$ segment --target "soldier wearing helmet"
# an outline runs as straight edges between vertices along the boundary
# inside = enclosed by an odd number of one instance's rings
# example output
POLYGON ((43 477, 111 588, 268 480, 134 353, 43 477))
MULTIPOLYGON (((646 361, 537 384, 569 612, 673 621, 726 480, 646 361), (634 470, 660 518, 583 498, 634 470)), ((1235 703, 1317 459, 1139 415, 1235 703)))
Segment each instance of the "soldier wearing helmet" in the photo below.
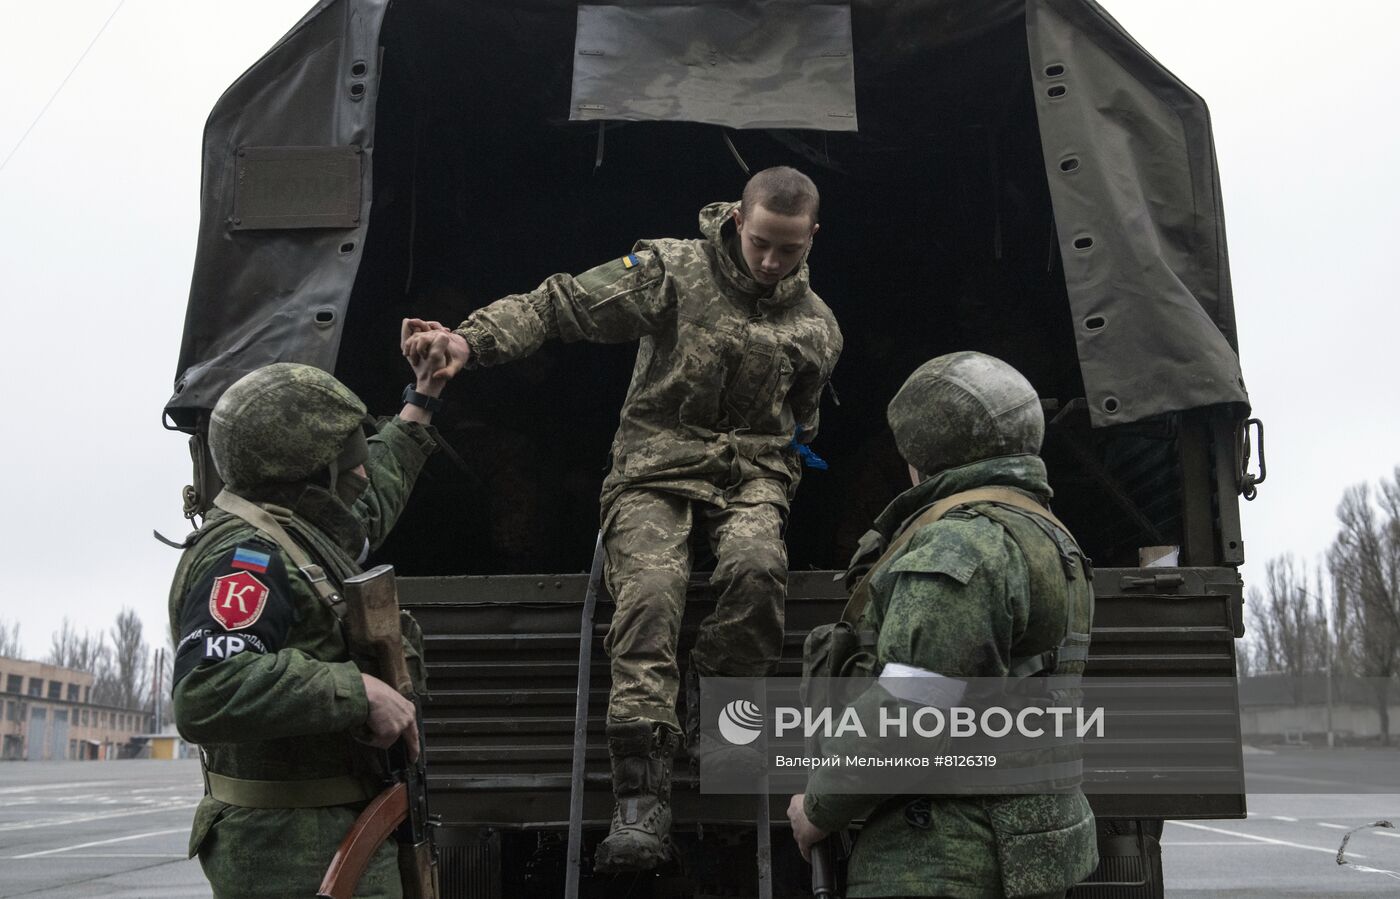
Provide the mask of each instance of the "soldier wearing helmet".
MULTIPOLYGON (((853 702, 862 719, 876 721, 883 706, 927 698, 931 682, 945 690, 967 678, 997 679, 1006 685, 1026 677, 1078 675, 1084 669, 1093 604, 1089 565, 1067 531, 1048 510, 1051 489, 1039 451, 1045 427, 1037 392, 1021 374, 1003 361, 973 351, 936 357, 914 371, 888 406, 888 420, 914 483, 877 518, 851 568, 867 571, 852 598, 867 597, 862 620, 878 638, 872 667, 880 679, 853 702)), ((819 768, 810 776, 806 793, 794 796, 787 813, 804 857, 816 841, 865 818, 848 867, 848 896, 1060 897, 1098 864, 1094 820, 1076 775, 1056 764, 1032 771, 1054 770, 1062 779, 995 795, 868 795, 834 770, 819 768)), ((824 752, 859 754, 859 741, 837 739, 824 752)), ((1079 762, 1077 745, 1057 750, 1072 772, 1079 762)))
MULTIPOLYGON (((196 813, 190 844, 217 896, 312 895, 359 809, 377 790, 369 754, 359 744, 386 748, 402 736, 414 757, 418 750, 414 706, 387 683, 361 672, 351 660, 335 607, 335 590, 386 537, 406 503, 416 478, 436 443, 427 427, 445 379, 432 376, 441 359, 413 360, 415 383, 405 390, 404 409, 366 440, 366 407, 350 390, 326 372, 307 365, 278 363, 252 371, 228 388, 213 410, 209 432, 210 452, 225 487, 201 528, 188 539, 172 585, 169 606, 171 634, 176 647, 173 691, 175 719, 182 736, 202 746, 207 792, 196 813)), ((356 890, 358 896, 401 896, 396 854, 391 840, 380 848, 356 890)))

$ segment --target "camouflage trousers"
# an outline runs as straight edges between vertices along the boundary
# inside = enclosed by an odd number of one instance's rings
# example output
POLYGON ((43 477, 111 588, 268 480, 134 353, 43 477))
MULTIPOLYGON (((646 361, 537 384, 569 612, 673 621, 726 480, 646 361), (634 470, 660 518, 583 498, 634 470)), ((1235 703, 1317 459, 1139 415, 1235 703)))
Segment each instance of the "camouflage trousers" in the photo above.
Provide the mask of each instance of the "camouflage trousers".
POLYGON ((608 717, 619 720, 641 718, 679 727, 675 707, 680 682, 677 649, 691 565, 690 536, 693 528, 702 527, 718 560, 711 581, 717 596, 715 611, 701 623, 690 660, 706 676, 758 677, 770 674, 781 655, 787 580, 787 555, 782 533, 784 511, 775 503, 730 503, 725 509, 662 491, 632 488, 619 496, 610 513, 605 539, 605 580, 616 605, 612 625, 604 644, 611 660, 612 686, 608 717))
MULTIPOLYGON (((338 847, 357 817, 358 808, 345 806, 304 809, 254 809, 231 806, 205 796, 197 810, 190 855, 196 852, 216 899, 252 899, 256 897, 313 896, 338 847)), ((400 899, 402 892, 395 843, 391 838, 378 848, 353 895, 359 899, 400 899)))

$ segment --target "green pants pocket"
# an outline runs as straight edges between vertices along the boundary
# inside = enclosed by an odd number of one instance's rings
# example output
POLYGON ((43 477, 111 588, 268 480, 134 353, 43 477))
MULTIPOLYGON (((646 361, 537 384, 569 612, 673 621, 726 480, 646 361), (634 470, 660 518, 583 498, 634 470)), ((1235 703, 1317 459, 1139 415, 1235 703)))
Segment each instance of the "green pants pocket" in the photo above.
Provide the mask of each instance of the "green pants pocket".
POLYGON ((1022 897, 1065 890, 1089 875, 1098 864, 1095 821, 1087 801, 1081 792, 1062 794, 1012 796, 988 800, 988 811, 995 837, 1004 890, 1007 897, 1022 897))

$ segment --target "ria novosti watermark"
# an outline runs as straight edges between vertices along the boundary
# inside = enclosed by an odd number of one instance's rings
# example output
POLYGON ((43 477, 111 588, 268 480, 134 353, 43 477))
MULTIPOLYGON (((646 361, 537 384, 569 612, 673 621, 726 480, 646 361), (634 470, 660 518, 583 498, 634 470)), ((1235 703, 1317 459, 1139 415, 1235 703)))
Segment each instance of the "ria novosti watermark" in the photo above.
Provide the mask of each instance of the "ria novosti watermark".
MULTIPOLYGON (((1076 739, 1104 736, 1106 710, 1102 707, 1087 709, 1076 706, 1063 706, 1006 708, 996 706, 981 708, 958 706, 945 709, 934 706, 913 706, 900 703, 892 705, 875 704, 876 721, 873 729, 868 729, 858 707, 849 706, 842 709, 781 706, 774 710, 773 736, 780 739, 796 731, 807 740, 819 736, 829 739, 850 736, 865 738, 907 737, 913 734, 927 739, 946 735, 951 738, 1003 738, 1015 734, 1029 740, 1051 735, 1059 739, 1071 735, 1076 739)), ((744 731, 747 743, 757 737, 760 730, 744 731)), ((730 739, 723 719, 718 723, 723 736, 730 739)), ((747 703, 756 712, 757 706, 747 703)))
MULTIPOLYGON (((1245 738, 1286 751, 1309 733, 1315 746, 1324 746, 1328 695, 1324 681, 1244 681, 1230 677, 1164 678, 1049 678, 958 680, 923 673, 890 677, 888 665, 882 677, 802 681, 796 678, 702 679, 702 726, 709 729, 716 745, 730 747, 712 765, 700 764, 701 792, 751 792, 758 788, 751 772, 759 766, 771 791, 802 791, 809 776, 826 778, 833 769, 848 773, 834 788, 873 794, 1016 792, 1082 788, 1087 793, 1150 794, 1245 793, 1245 757, 1254 761, 1250 792, 1306 790, 1310 786, 1270 776, 1267 748, 1245 748, 1245 738)), ((1375 782, 1400 783, 1400 751, 1368 754, 1363 776, 1330 775, 1314 787, 1335 792, 1373 792, 1375 782), (1393 776, 1373 777, 1377 764, 1393 768, 1393 776)), ((1381 691, 1361 681, 1343 690, 1332 684, 1332 720, 1338 733, 1356 732, 1381 691)))

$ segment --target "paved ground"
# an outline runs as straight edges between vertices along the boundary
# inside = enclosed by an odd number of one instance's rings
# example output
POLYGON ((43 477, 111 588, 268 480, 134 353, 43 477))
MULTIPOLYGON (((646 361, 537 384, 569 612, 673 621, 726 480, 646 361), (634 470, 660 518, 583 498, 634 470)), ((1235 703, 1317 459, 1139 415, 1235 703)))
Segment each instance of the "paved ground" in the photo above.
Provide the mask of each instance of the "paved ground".
POLYGON ((0 764, 0 896, 45 899, 199 897, 210 896, 198 864, 187 861, 185 851, 194 808, 202 791, 197 760, 171 762, 131 760, 111 762, 20 762, 0 764))
MULTIPOLYGON (((1336 865, 1337 849, 1347 831, 1382 819, 1400 824, 1400 752, 1294 749, 1248 755, 1250 816, 1245 820, 1167 823, 1163 839, 1167 894, 1171 897, 1392 897, 1400 895, 1400 829, 1369 828, 1356 832, 1348 847, 1349 866, 1336 865)), ((9 763, 0 765, 0 897, 38 897, 42 899, 192 899, 210 896, 197 863, 185 860, 185 847, 193 809, 202 790, 196 762, 127 761, 103 763, 9 763)))
POLYGON ((1400 895, 1400 829, 1366 827, 1355 832, 1348 843, 1345 867, 1337 864, 1338 849, 1346 833, 1384 819, 1400 826, 1400 751, 1367 749, 1307 749, 1290 747, 1246 752, 1249 819, 1228 821, 1167 822, 1163 836, 1163 864, 1168 896, 1249 899, 1269 897, 1394 897, 1400 895))
POLYGON ((1238 821, 1166 822, 1163 838, 1163 864, 1168 897, 1228 897, 1232 899, 1275 897, 1394 897, 1400 894, 1400 829, 1367 828, 1356 832, 1347 845, 1348 866, 1337 865, 1337 850, 1347 831, 1384 819, 1400 824, 1400 794, 1272 794, 1249 796, 1249 819, 1238 821))

